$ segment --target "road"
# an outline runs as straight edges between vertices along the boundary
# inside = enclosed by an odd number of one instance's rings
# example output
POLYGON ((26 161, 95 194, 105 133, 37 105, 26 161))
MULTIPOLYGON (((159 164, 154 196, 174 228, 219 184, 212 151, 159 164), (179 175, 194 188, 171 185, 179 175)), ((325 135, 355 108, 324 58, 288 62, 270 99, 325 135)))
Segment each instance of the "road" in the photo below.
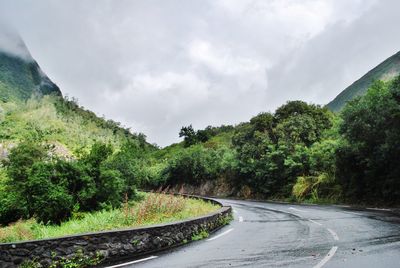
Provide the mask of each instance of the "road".
POLYGON ((144 258, 131 265, 126 265, 122 267, 259 267, 364 267, 400 267, 400 218, 388 211, 372 210, 357 210, 345 207, 329 206, 312 206, 229 200, 218 200, 233 207, 234 219, 232 223, 213 234, 207 239, 191 243, 185 246, 144 258))

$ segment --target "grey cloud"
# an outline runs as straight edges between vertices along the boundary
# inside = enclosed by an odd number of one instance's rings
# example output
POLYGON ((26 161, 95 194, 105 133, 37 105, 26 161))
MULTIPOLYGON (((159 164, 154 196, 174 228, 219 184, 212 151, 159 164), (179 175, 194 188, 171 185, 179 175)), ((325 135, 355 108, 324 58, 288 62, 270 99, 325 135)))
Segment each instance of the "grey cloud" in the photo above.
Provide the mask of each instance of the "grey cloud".
POLYGON ((400 21, 398 14, 400 7, 400 1, 382 1, 373 5, 361 16, 350 23, 341 21, 328 25, 324 31, 314 37, 300 48, 292 51, 280 62, 269 71, 271 95, 279 102, 285 101, 277 92, 288 91, 292 93, 291 98, 307 100, 316 103, 325 104, 329 102, 345 88, 378 64, 400 50, 400 36, 395 25, 399 25, 400 21))
POLYGON ((10 25, 7 22, 0 20, 0 51, 4 52, 11 55, 19 57, 27 61, 31 61, 33 60, 28 50, 23 41, 19 35, 16 29, 15 29, 10 25))
MULTIPOLYGON (((375 42, 364 49, 362 55, 357 48, 369 40, 370 25, 364 23, 372 16, 383 26, 390 22, 387 18, 395 8, 386 10, 382 2, 357 0, 297 1, 216 0, 202 1, 118 1, 96 0, 50 1, 8 0, 0 3, 0 15, 18 29, 34 57, 46 72, 60 87, 64 94, 77 97, 81 104, 97 113, 121 122, 135 131, 145 132, 151 142, 163 145, 178 141, 179 127, 192 123, 197 129, 211 125, 239 123, 262 111, 272 110, 288 99, 298 98, 320 103, 325 103, 370 66, 389 55, 396 46, 392 32, 386 29, 379 34, 381 40, 390 39, 387 44, 375 42)), ((395 2, 385 2, 394 7, 395 2)), ((392 17, 394 25, 399 23, 392 17)))

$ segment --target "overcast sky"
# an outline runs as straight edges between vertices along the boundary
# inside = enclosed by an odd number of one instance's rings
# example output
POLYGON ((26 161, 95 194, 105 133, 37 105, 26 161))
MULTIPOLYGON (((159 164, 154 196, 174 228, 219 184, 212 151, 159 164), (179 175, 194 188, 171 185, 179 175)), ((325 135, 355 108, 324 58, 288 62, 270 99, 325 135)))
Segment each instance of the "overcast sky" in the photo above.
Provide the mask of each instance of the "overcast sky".
POLYGON ((217 0, 182 1, 164 0, 152 1, 62 0, 0 0, 0 17, 19 31, 31 53, 51 79, 59 85, 64 95, 77 97, 80 104, 100 115, 119 121, 133 130, 147 135, 149 141, 163 146, 179 141, 178 133, 181 126, 192 124, 197 129, 210 125, 233 124, 245 121, 262 111, 271 111, 288 100, 298 99, 325 105, 347 86, 383 60, 400 50, 399 17, 400 1, 350 0, 293 1, 217 0))

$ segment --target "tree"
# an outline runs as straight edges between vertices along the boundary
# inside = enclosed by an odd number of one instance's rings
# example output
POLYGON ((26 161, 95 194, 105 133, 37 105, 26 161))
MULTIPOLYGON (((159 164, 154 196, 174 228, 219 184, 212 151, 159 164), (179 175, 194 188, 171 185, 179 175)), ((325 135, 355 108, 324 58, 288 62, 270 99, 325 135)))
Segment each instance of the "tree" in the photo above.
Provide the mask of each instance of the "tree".
POLYGON ((11 149, 7 160, 3 162, 4 166, 5 166, 8 178, 6 185, 5 184, 6 191, 0 194, 0 198, 2 201, 0 204, 0 217, 1 223, 5 224, 21 218, 28 218, 33 216, 34 212, 30 206, 32 202, 32 196, 29 187, 29 175, 35 162, 41 161, 46 158, 46 152, 44 147, 30 142, 21 142, 18 146, 11 149))
POLYGON ((196 133, 193 128, 192 125, 190 125, 186 127, 182 127, 179 133, 179 137, 184 137, 184 146, 187 147, 188 147, 196 143, 197 143, 197 138, 196 133))
POLYGON ((58 224, 71 216, 74 204, 74 197, 68 190, 70 181, 64 179, 64 176, 57 170, 57 166, 50 162, 47 163, 43 162, 38 162, 33 165, 31 173, 29 177, 27 188, 28 188, 31 202, 29 205, 30 210, 33 212, 39 222, 48 223, 54 223, 58 224))
POLYGON ((124 192, 126 189, 126 181, 121 177, 121 172, 112 165, 113 147, 109 144, 105 144, 96 142, 92 147, 90 152, 82 157, 79 161, 84 173, 89 179, 86 181, 91 181, 90 185, 94 188, 94 195, 83 202, 81 207, 85 210, 95 210, 110 206, 113 207, 117 207, 121 205, 124 197, 124 192))
POLYGON ((347 104, 342 113, 342 122, 340 126, 340 133, 344 138, 337 151, 337 172, 344 189, 345 197, 352 200, 371 202, 378 202, 378 200, 390 203, 398 203, 400 199, 400 125, 400 76, 393 81, 388 83, 379 81, 374 83, 368 91, 365 96, 355 99, 347 104))
POLYGON ((109 169, 113 169, 119 172, 121 177, 124 181, 123 186, 124 187, 123 192, 127 194, 129 198, 133 198, 136 194, 136 190, 147 177, 145 166, 148 164, 145 158, 146 153, 142 146, 132 141, 128 141, 123 144, 118 152, 111 157, 110 161, 105 164, 109 169))
POLYGON ((134 193, 136 176, 136 166, 132 170, 130 164, 136 160, 129 157, 138 157, 138 152, 132 149, 141 147, 132 143, 125 146, 114 159, 113 150, 110 145, 99 143, 94 144, 89 153, 83 154, 80 159, 68 161, 63 159, 50 158, 44 147, 30 143, 23 143, 11 150, 9 158, 5 163, 8 178, 3 182, 5 191, 0 192, 0 224, 7 224, 22 218, 26 219, 34 217, 41 222, 58 224, 70 217, 74 208, 78 208, 83 211, 87 211, 120 206, 126 193, 132 197, 134 193), (128 188, 127 182, 132 183, 128 188), (124 179, 123 174, 129 177, 124 179))
POLYGON ((310 115, 300 114, 295 116, 291 116, 283 120, 276 126, 275 131, 275 136, 278 141, 286 143, 289 146, 293 148, 295 144, 302 144, 306 146, 310 146, 318 140, 320 130, 317 125, 315 121, 310 115))
POLYGON ((240 183, 251 187, 255 193, 265 196, 275 196, 286 197, 290 195, 294 184, 299 176, 306 176, 310 175, 310 147, 321 139, 322 133, 331 127, 331 114, 325 109, 319 106, 310 104, 300 101, 293 101, 287 103, 276 110, 275 114, 265 113, 261 113, 251 119, 249 123, 245 123, 238 126, 232 140, 232 142, 237 152, 238 164, 238 170, 240 183))
POLYGON ((172 185, 182 183, 186 183, 194 185, 198 185, 204 181, 216 179, 222 171, 222 166, 223 162, 224 152, 219 150, 207 149, 199 145, 195 145, 188 148, 175 154, 173 158, 169 160, 168 164, 164 170, 163 173, 166 183, 172 185))

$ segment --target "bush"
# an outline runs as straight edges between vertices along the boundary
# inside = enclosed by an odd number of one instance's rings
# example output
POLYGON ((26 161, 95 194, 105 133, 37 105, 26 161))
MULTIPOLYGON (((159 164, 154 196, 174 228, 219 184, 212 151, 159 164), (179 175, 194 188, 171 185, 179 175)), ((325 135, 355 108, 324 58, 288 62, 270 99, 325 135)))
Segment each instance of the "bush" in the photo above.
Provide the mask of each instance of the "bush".
POLYGON ((0 224, 7 224, 21 218, 25 219, 36 217, 39 222, 58 224, 67 219, 72 215, 73 210, 90 211, 105 208, 120 207, 126 192, 131 198, 135 196, 137 168, 134 163, 135 159, 130 159, 133 153, 125 148, 114 158, 112 146, 100 143, 95 143, 89 153, 83 153, 80 159, 71 161, 55 158, 50 158, 44 147, 33 143, 22 143, 10 151, 9 159, 5 163, 8 178, 1 181, 3 190, 0 194, 0 224), (132 168, 126 171, 125 167, 132 168), (127 175, 127 180, 122 176, 127 175))
POLYGON ((64 180, 57 169, 57 164, 51 163, 38 162, 33 165, 29 178, 27 187, 28 187, 30 194, 30 209, 34 214, 39 222, 48 223, 60 223, 64 220, 70 217, 74 204, 74 197, 71 192, 68 191, 70 181, 64 180))
POLYGON ((14 222, 21 218, 27 218, 28 213, 27 209, 27 205, 24 199, 19 192, 3 191, 5 192, 0 192, 0 225, 6 225, 12 222, 14 222))
POLYGON ((169 160, 162 174, 166 183, 171 184, 188 183, 194 185, 198 185, 204 181, 216 179, 227 167, 222 167, 227 164, 223 160, 226 153, 226 149, 214 150, 205 148, 199 144, 177 153, 173 158, 169 160))

